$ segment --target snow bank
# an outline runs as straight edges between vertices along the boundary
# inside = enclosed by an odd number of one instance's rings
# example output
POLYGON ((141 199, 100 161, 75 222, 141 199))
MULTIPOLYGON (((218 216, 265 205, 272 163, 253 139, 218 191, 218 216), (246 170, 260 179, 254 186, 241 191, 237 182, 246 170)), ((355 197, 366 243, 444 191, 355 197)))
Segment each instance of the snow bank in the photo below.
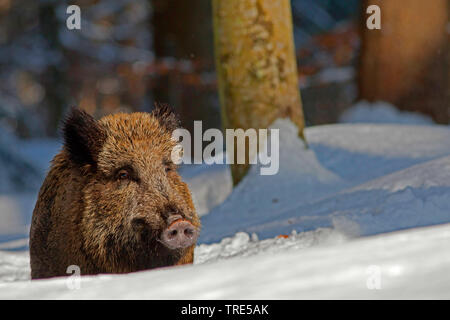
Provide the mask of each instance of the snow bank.
POLYGON ((401 111, 391 104, 386 102, 376 102, 372 104, 366 101, 362 101, 345 111, 340 118, 340 123, 386 123, 409 124, 429 125, 434 124, 433 120, 429 117, 422 114, 411 112, 401 111))
POLYGON ((450 154, 450 128, 442 126, 416 126, 370 125, 365 124, 320 126, 306 129, 305 134, 310 148, 306 149, 298 138, 296 128, 289 120, 279 120, 272 126, 280 128, 280 172, 273 176, 260 176, 258 166, 254 166, 225 202, 213 210, 202 219, 203 227, 200 241, 206 243, 216 242, 239 231, 255 233, 262 238, 272 237, 295 230, 299 232, 324 227, 335 227, 351 236, 367 235, 410 227, 450 222, 448 195, 450 194, 449 176, 450 154), (381 186, 379 181, 382 177, 385 185, 381 186))
POLYGON ((0 289, 2 285, 9 282, 25 281, 30 279, 30 274, 29 255, 27 251, 17 252, 6 252, 0 251, 0 289))
MULTIPOLYGON (((450 225, 436 227, 405 231, 330 245, 301 249, 293 247, 285 248, 272 244, 272 247, 278 249, 248 257, 241 255, 225 261, 210 262, 197 265, 168 268, 125 275, 102 275, 94 277, 82 277, 79 290, 69 290, 68 282, 73 285, 73 279, 63 279, 8 282, 0 283, 0 299, 173 299, 412 299, 429 298, 450 299, 450 256, 447 251, 450 240, 450 225)), ((273 241, 283 243, 289 239, 278 239, 273 241)), ((238 239, 237 243, 242 243, 242 239, 238 239)))
MULTIPOLYGON (((233 189, 231 174, 228 165, 222 165, 214 164, 210 165, 204 164, 199 165, 187 165, 181 168, 180 173, 183 179, 188 185, 191 191, 195 207, 199 216, 205 215, 212 209, 223 202, 229 195, 233 189)), ((221 153, 218 157, 222 157, 221 153)))
POLYGON ((328 229, 318 228, 317 230, 299 233, 294 231, 289 235, 284 235, 281 237, 271 238, 263 240, 259 240, 257 235, 254 233, 250 235, 244 232, 238 232, 232 237, 223 238, 219 243, 214 243, 209 245, 205 244, 201 244, 196 247, 195 256, 195 264, 209 263, 229 259, 235 257, 244 257, 262 254, 270 254, 279 252, 280 250, 293 249, 298 250, 319 245, 324 245, 339 244, 347 240, 346 236, 332 229, 328 229))

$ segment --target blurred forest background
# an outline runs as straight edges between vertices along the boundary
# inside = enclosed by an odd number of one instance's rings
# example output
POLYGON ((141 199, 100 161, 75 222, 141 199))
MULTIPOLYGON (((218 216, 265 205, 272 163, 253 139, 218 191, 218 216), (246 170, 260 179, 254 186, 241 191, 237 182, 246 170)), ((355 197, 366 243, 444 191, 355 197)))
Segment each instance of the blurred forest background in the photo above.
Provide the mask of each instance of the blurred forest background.
MULTIPOLYGON (((192 129, 193 120, 203 120, 203 128, 221 128, 220 112, 214 63, 211 0, 83 0, 75 1, 53 0, 0 0, 0 130, 25 138, 52 137, 58 136, 58 124, 70 106, 76 105, 98 117, 115 111, 150 111, 154 101, 168 102, 178 111, 186 128, 192 129), (67 7, 70 3, 81 7, 81 30, 66 29, 67 7)), ((448 0, 423 1, 419 0, 391 1, 394 5, 382 9, 382 30, 368 31, 365 27, 367 4, 382 1, 344 0, 291 0, 299 80, 307 126, 337 122, 341 113, 359 99, 388 101, 405 110, 421 112, 440 124, 448 124, 450 117, 449 105, 448 0), (408 2, 413 7, 407 11, 408 2)))

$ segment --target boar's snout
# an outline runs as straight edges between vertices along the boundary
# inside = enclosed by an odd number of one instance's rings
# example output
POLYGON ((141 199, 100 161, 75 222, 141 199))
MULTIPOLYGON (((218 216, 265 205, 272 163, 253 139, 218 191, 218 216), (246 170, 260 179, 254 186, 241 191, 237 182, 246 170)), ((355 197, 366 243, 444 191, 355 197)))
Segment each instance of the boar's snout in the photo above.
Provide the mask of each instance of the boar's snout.
POLYGON ((179 249, 188 247, 192 245, 196 242, 198 235, 197 229, 188 221, 184 219, 180 216, 176 215, 171 217, 169 226, 163 231, 161 238, 161 242, 166 246, 171 249, 179 249))

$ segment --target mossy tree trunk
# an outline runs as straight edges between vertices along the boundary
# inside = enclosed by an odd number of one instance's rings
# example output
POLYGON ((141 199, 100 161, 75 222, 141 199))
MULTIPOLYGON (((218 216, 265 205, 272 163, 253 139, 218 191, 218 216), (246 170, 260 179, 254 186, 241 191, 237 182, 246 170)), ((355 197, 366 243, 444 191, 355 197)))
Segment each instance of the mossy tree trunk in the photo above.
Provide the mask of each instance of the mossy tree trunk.
MULTIPOLYGON (((221 105, 223 128, 261 129, 268 128, 272 122, 279 118, 289 118, 298 126, 299 136, 303 138, 304 121, 298 81, 290 0, 213 0, 213 14, 216 68, 218 75, 219 93, 221 105)), ((246 164, 240 165, 235 164, 231 166, 233 181, 235 185, 245 176, 249 166, 247 160, 246 164)))
POLYGON ((402 1, 394 0, 365 0, 363 5, 362 34, 362 45, 359 75, 359 95, 361 99, 372 101, 382 100, 390 102, 405 110, 418 111, 429 114, 438 122, 447 123, 450 119, 450 108, 447 102, 450 96, 448 34, 449 0, 435 0, 431 1, 415 0, 402 1), (366 26, 366 20, 369 16, 365 9, 370 5, 378 5, 381 10, 381 30, 369 30, 366 26))

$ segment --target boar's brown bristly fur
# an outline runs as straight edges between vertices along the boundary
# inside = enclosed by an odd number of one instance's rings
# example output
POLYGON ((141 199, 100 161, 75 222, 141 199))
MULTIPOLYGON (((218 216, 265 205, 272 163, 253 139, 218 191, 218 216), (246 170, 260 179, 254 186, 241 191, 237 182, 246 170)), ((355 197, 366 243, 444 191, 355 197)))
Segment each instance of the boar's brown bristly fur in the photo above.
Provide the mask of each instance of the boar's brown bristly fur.
POLYGON ((167 129, 171 132, 176 129, 180 127, 180 121, 178 117, 177 117, 169 105, 164 103, 155 103, 155 107, 157 107, 153 110, 152 114, 155 118, 159 119, 159 122, 167 129))
POLYGON ((114 114, 97 121, 85 112, 74 108, 64 123, 64 147, 53 159, 51 168, 41 188, 33 215, 30 236, 31 275, 33 279, 67 275, 66 270, 71 265, 79 266, 82 274, 123 273, 193 262, 194 245, 184 249, 169 249, 159 241, 162 230, 167 227, 167 218, 175 213, 188 221, 199 230, 200 222, 195 210, 188 187, 181 179, 171 161, 171 152, 176 143, 171 138, 172 130, 178 126, 178 120, 167 106, 158 106, 153 113, 114 114))

